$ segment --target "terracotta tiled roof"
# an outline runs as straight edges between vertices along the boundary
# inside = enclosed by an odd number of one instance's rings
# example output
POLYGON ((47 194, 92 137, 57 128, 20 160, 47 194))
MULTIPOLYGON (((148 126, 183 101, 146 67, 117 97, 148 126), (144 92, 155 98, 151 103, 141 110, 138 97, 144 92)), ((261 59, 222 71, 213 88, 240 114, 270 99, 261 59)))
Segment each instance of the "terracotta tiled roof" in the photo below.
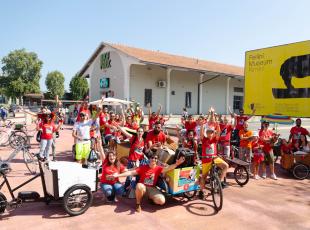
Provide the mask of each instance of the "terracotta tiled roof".
POLYGON ((244 76, 244 69, 241 67, 208 61, 192 58, 176 55, 166 53, 157 51, 153 51, 139 48, 130 47, 123 45, 107 43, 101 43, 94 53, 83 67, 79 73, 82 76, 101 51, 105 46, 109 46, 137 59, 143 62, 148 63, 178 67, 200 71, 207 71, 227 74, 231 75, 244 76))
POLYGON ((235 75, 244 76, 244 68, 240 67, 208 61, 192 58, 176 55, 166 53, 157 51, 145 50, 145 49, 130 47, 126 46, 117 44, 107 44, 123 52, 144 62, 154 63, 166 65, 171 66, 186 68, 203 71, 207 71, 216 72, 235 75))

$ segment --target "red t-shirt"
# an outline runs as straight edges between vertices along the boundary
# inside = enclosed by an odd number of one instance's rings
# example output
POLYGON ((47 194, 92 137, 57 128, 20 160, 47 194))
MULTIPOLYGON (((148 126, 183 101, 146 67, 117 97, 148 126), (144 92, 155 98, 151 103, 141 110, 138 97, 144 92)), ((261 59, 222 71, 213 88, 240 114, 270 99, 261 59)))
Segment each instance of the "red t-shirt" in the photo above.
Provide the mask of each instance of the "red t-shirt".
POLYGON ((214 137, 211 139, 204 137, 203 136, 202 143, 202 163, 208 163, 212 161, 212 159, 210 158, 204 158, 204 157, 208 156, 206 157, 216 156, 217 154, 217 143, 218 141, 217 137, 214 137))
POLYGON ((109 114, 108 113, 100 112, 99 117, 99 121, 100 127, 104 126, 105 124, 109 119, 109 114))
POLYGON ((197 150, 197 145, 194 140, 184 140, 183 143, 183 147, 186 148, 193 150, 195 153, 197 150))
POLYGON ((137 130, 139 127, 139 125, 135 122, 134 121, 130 124, 126 122, 124 127, 126 127, 130 129, 137 130))
POLYGON ((264 144, 260 141, 256 141, 258 142, 253 142, 252 145, 252 150, 254 154, 258 155, 262 155, 263 153, 261 146, 264 144))
POLYGON ((186 121, 185 124, 185 128, 188 133, 189 130, 193 130, 195 133, 195 127, 196 129, 197 123, 195 121, 193 122, 186 121))
POLYGON ((143 159, 144 154, 143 152, 144 146, 144 142, 143 138, 141 142, 139 142, 138 137, 134 136, 132 136, 132 138, 130 140, 131 145, 130 148, 129 155, 128 159, 132 161, 140 160, 143 159))
POLYGON ((220 126, 220 131, 221 129, 219 141, 222 143, 227 144, 225 145, 230 145, 231 133, 233 129, 232 125, 228 124, 222 124, 218 125, 220 126))
POLYGON ((137 173, 140 177, 139 182, 144 184, 145 186, 154 187, 157 183, 158 178, 161 173, 162 173, 163 169, 163 167, 159 166, 155 166, 155 168, 150 168, 149 165, 145 165, 138 167, 136 170, 137 173))
MULTIPOLYGON (((120 136, 121 134, 121 132, 112 128, 108 127, 105 127, 105 135, 112 134, 114 136, 120 136)), ((108 120, 110 121, 106 122, 110 125, 117 127, 115 126, 119 125, 117 121, 108 120)))
POLYGON ((120 164, 119 171, 119 172, 117 167, 113 165, 110 165, 104 164, 102 168, 101 184, 102 183, 108 184, 112 185, 120 181, 118 180, 120 179, 116 178, 112 180, 110 180, 106 177, 109 175, 113 175, 114 173, 120 173, 124 172, 125 168, 122 164, 120 164))
POLYGON ((166 141, 166 137, 164 133, 162 132, 161 132, 157 135, 155 135, 153 130, 152 130, 148 132, 146 139, 146 143, 148 143, 150 141, 153 143, 151 144, 159 143, 164 144, 166 141))
POLYGON ((268 153, 269 153, 272 148, 272 147, 269 142, 264 141, 264 139, 271 139, 272 135, 273 137, 273 132, 270 130, 266 130, 265 132, 262 128, 259 132, 260 141, 261 141, 264 147, 263 148, 264 151, 268 153))
POLYGON ((288 145, 281 144, 281 149, 283 152, 284 153, 289 154, 292 150, 292 145, 290 144, 286 144, 288 145))
POLYGON ((41 139, 49 140, 53 138, 53 133, 54 133, 56 129, 54 124, 50 123, 51 124, 45 123, 40 123, 39 127, 42 129, 41 139))
POLYGON ((236 117, 236 127, 234 127, 238 130, 243 130, 243 126, 245 122, 246 121, 250 119, 250 117, 245 115, 242 116, 238 115, 236 117))
POLYGON ((309 134, 308 130, 302 127, 300 127, 294 126, 296 127, 292 127, 290 131, 290 133, 292 136, 292 140, 293 146, 299 139, 300 141, 300 136, 303 135, 309 135, 309 134))
POLYGON ((149 119, 149 129, 153 129, 153 127, 155 123, 158 119, 159 117, 156 115, 155 117, 151 116, 149 119))

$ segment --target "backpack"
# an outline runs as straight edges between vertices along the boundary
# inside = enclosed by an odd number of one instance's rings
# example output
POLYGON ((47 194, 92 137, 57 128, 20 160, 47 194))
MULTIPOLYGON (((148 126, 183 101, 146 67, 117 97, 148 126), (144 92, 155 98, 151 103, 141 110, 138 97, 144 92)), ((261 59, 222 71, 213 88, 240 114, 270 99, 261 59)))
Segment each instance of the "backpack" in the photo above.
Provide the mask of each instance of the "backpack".
POLYGON ((93 163, 97 161, 98 160, 98 156, 95 150, 92 149, 90 152, 89 156, 88 157, 88 162, 93 163))

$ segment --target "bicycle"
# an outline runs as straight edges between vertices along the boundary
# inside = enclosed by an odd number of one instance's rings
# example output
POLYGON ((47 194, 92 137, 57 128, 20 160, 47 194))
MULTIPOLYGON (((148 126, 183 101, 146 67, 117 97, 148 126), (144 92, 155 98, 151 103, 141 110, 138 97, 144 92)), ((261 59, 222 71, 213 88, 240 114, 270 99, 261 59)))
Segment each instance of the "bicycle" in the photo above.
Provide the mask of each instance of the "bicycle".
MULTIPOLYGON (((207 156, 205 156, 201 158, 205 158, 212 159, 211 164, 211 168, 208 174, 207 182, 208 181, 210 182, 208 183, 207 183, 205 187, 209 190, 210 190, 213 202, 215 209, 217 212, 221 210, 223 206, 223 196, 222 185, 219 176, 218 172, 219 170, 215 163, 214 159, 218 157, 217 156, 213 156, 209 157, 207 156)), ((206 196, 205 197, 205 193, 203 199, 205 200, 206 198, 209 194, 206 196)))
POLYGON ((24 125, 22 124, 15 124, 15 122, 9 121, 9 123, 1 127, 5 127, 9 129, 7 130, 0 130, 0 146, 5 146, 9 145, 13 148, 15 149, 19 146, 22 145, 26 145, 28 141, 28 135, 22 129, 24 125))
POLYGON ((35 174, 37 173, 38 165, 38 161, 34 156, 29 150, 29 146, 25 145, 20 145, 12 152, 6 160, 2 160, 0 157, 0 168, 4 168, 9 166, 10 162, 16 157, 18 153, 22 151, 23 153, 23 158, 27 168, 31 174, 35 174))

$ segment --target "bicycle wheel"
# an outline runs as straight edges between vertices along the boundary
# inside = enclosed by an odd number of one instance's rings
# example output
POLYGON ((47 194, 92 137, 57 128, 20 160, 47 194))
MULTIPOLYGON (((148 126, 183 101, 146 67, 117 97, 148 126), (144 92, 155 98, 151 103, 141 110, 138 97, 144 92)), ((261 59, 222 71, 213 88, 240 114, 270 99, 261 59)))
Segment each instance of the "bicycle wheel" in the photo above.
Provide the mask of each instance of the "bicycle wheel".
POLYGON ((190 200, 194 198, 196 196, 197 192, 197 190, 193 190, 193 191, 184 192, 183 195, 184 197, 190 200))
POLYGON ((36 174, 38 169, 38 161, 28 150, 24 150, 23 153, 23 157, 27 168, 31 174, 36 174))
POLYGON ((293 176, 297 179, 302 180, 308 177, 309 173, 309 170, 307 166, 303 164, 296 164, 293 168, 293 176))
POLYGON ((7 146, 9 143, 9 134, 5 131, 0 131, 0 146, 7 146))
POLYGON ((7 200, 5 196, 0 191, 0 215, 2 212, 3 214, 5 210, 7 205, 7 200))
POLYGON ((219 177, 217 175, 213 175, 210 179, 211 193, 213 202, 215 209, 217 212, 221 210, 223 205, 223 195, 221 183, 219 177))
POLYGON ((241 186, 243 186, 248 183, 249 179, 249 173, 245 166, 239 165, 235 168, 234 173, 234 178, 237 183, 241 186))
POLYGON ((9 143, 12 148, 16 149, 23 145, 27 145, 27 139, 24 138, 24 136, 18 135, 17 135, 14 133, 12 133, 9 138, 9 143))
POLYGON ((71 216, 76 216, 82 214, 91 206, 93 198, 93 196, 89 188, 85 185, 77 185, 68 189, 64 195, 63 200, 63 205, 66 212, 71 216))

